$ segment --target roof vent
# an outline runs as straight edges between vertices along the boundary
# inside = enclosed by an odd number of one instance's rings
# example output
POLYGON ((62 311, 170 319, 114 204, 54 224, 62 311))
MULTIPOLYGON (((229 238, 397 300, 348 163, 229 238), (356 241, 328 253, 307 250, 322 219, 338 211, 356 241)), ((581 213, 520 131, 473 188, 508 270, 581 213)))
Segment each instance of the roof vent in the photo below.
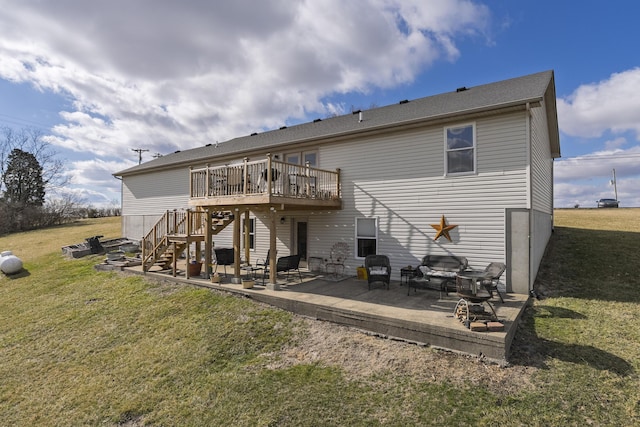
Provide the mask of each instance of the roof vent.
POLYGON ((406 100, 402 100, 398 103, 401 104, 405 104, 409 102, 409 100, 405 99, 406 100))
POLYGON ((456 89, 456 92, 462 92, 468 90, 468 88, 467 88, 463 86, 464 87, 460 87, 456 89))
POLYGON ((177 150, 173 153, 176 154, 182 152, 179 150, 177 150))
POLYGON ((360 109, 359 109, 352 111, 352 115, 353 113, 354 115, 359 113, 363 110, 360 109))
POLYGON ((254 136, 259 134, 255 132, 250 135, 250 136, 254 136))
POLYGON ((206 144, 206 147, 208 147, 212 145, 213 144, 210 143, 206 144))
POLYGON ((363 113, 361 110, 359 113, 359 122, 362 122, 363 120, 363 113))
POLYGON ((288 126, 284 126, 280 127, 280 130, 286 129, 287 127, 288 126))
POLYGON ((318 118, 313 121, 315 123, 322 121, 322 119, 318 118))

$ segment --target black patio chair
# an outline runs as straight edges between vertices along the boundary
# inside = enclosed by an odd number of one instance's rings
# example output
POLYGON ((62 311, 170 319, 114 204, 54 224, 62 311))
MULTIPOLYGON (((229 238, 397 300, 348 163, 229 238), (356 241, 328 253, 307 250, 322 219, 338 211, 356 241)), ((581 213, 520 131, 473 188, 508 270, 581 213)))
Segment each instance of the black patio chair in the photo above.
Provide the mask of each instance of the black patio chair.
MULTIPOLYGON (((290 271, 297 271, 299 275, 300 281, 302 284, 302 278, 301 273, 299 269, 299 265, 301 257, 300 255, 288 255, 290 256, 281 257, 277 259, 276 264, 276 275, 280 272, 287 272, 287 279, 288 281, 290 271)), ((270 271, 269 266, 267 266, 264 271, 263 278, 263 286, 264 284, 265 278, 270 271)))
POLYGON ((214 251, 216 259, 214 274, 217 270, 218 266, 224 266, 224 270, 225 278, 227 274, 226 267, 228 265, 233 265, 235 261, 235 256, 233 248, 214 248, 214 251))
POLYGON ((365 266, 367 273, 368 287, 370 291, 373 282, 381 282, 385 285, 387 290, 389 289, 391 270, 390 262, 388 256, 384 255, 367 255, 365 259, 365 266))

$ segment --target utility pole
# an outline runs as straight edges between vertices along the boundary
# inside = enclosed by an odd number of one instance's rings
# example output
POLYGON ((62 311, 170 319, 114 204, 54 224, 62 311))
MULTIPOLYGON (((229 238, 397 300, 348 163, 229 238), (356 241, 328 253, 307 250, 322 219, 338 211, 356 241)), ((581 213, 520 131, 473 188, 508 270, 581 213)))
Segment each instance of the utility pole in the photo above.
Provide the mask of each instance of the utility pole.
POLYGON ((618 200, 617 193, 617 188, 616 177, 615 168, 613 168, 613 179, 611 180, 611 184, 614 186, 615 200, 618 200))
POLYGON ((146 149, 136 148, 137 149, 132 149, 132 151, 137 152, 139 156, 139 164, 141 164, 142 158, 142 154, 143 152, 147 152, 150 150, 146 149))

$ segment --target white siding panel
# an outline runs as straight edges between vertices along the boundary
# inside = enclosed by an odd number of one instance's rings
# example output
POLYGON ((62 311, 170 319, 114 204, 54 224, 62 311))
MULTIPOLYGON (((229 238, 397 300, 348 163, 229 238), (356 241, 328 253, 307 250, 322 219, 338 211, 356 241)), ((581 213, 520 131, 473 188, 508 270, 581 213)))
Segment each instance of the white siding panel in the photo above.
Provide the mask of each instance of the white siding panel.
POLYGON ((431 253, 450 253, 468 257, 473 266, 480 267, 491 261, 503 261, 505 257, 505 209, 527 207, 526 145, 526 125, 524 112, 507 116, 489 118, 476 121, 477 136, 478 174, 450 177, 444 177, 444 139, 442 126, 406 132, 359 142, 322 147, 320 155, 324 169, 341 168, 343 187, 343 210, 328 216, 329 221, 311 221, 310 233, 318 237, 318 245, 312 246, 310 256, 319 256, 312 252, 326 253, 333 242, 344 241, 350 244, 354 257, 350 262, 353 267, 363 262, 355 258, 355 217, 377 217, 379 221, 379 252, 390 256, 395 273, 399 273, 399 268, 408 264, 416 265, 424 255, 431 253), (433 242, 435 231, 430 225, 438 223, 444 214, 448 223, 459 225, 451 233, 453 243, 443 238, 433 242))
POLYGON ((544 211, 542 212, 552 213, 553 207, 553 160, 551 155, 546 113, 543 103, 542 107, 532 109, 532 123, 531 127, 532 149, 532 209, 544 211))
MULTIPOLYGON (((356 259, 355 217, 376 217, 379 221, 378 252, 388 255, 391 259, 394 277, 398 280, 400 267, 418 264, 426 254, 453 254, 467 257, 473 267, 482 268, 490 261, 506 261, 505 209, 527 209, 528 195, 527 141, 526 116, 524 112, 477 120, 477 173, 465 176, 445 177, 444 172, 444 137, 443 126, 416 129, 365 139, 318 146, 320 166, 325 169, 341 168, 343 210, 337 211, 320 211, 300 213, 308 222, 308 256, 329 259, 331 247, 338 242, 346 242, 351 248, 351 255, 346 262, 348 274, 355 274, 355 268, 363 264, 363 259, 356 259), (452 243, 444 238, 434 241, 435 231, 430 224, 438 224, 443 214, 448 223, 458 225, 451 233, 452 243)), ((160 214, 168 209, 187 208, 189 173, 187 168, 160 173, 127 177, 123 183, 124 214, 134 216, 160 214)), ((256 212, 256 249, 251 257, 264 258, 269 247, 268 214, 256 212)), ((291 219, 296 212, 285 212, 286 224, 277 221, 278 256, 288 255, 292 246, 291 219)), ((214 237, 215 246, 232 246, 232 225, 214 237)))
POLYGON ((139 240, 149 231, 166 210, 188 208, 189 192, 189 168, 181 168, 167 171, 124 177, 122 186, 123 212, 123 237, 139 240))
POLYGON ((551 154, 546 111, 543 102, 542 107, 532 109, 531 123, 532 165, 531 171, 532 181, 532 219, 530 265, 530 286, 532 286, 551 234, 553 226, 553 159, 551 154))
POLYGON ((167 210, 187 208, 189 199, 189 168, 181 168, 173 170, 123 177, 123 215, 138 215, 161 214, 167 210))

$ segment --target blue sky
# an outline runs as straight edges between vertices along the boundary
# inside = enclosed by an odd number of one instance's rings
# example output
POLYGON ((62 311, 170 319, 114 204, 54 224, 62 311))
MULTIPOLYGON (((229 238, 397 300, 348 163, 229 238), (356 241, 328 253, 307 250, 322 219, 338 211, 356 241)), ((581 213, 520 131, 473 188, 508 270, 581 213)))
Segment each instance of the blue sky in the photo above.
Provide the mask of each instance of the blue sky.
POLYGON ((613 197, 612 170, 616 170, 616 186, 621 206, 640 206, 640 56, 637 51, 640 29, 636 22, 640 7, 636 1, 478 1, 374 0, 260 1, 239 0, 231 2, 149 0, 97 2, 74 0, 43 2, 31 0, 0 0, 0 127, 39 128, 65 162, 72 183, 67 189, 95 205, 112 205, 119 200, 120 183, 110 174, 138 163, 134 148, 144 148, 143 161, 151 160, 153 153, 163 154, 334 114, 348 113, 352 106, 365 109, 500 80, 551 69, 555 71, 562 158, 555 162, 555 203, 557 207, 594 207, 596 198, 613 197))

